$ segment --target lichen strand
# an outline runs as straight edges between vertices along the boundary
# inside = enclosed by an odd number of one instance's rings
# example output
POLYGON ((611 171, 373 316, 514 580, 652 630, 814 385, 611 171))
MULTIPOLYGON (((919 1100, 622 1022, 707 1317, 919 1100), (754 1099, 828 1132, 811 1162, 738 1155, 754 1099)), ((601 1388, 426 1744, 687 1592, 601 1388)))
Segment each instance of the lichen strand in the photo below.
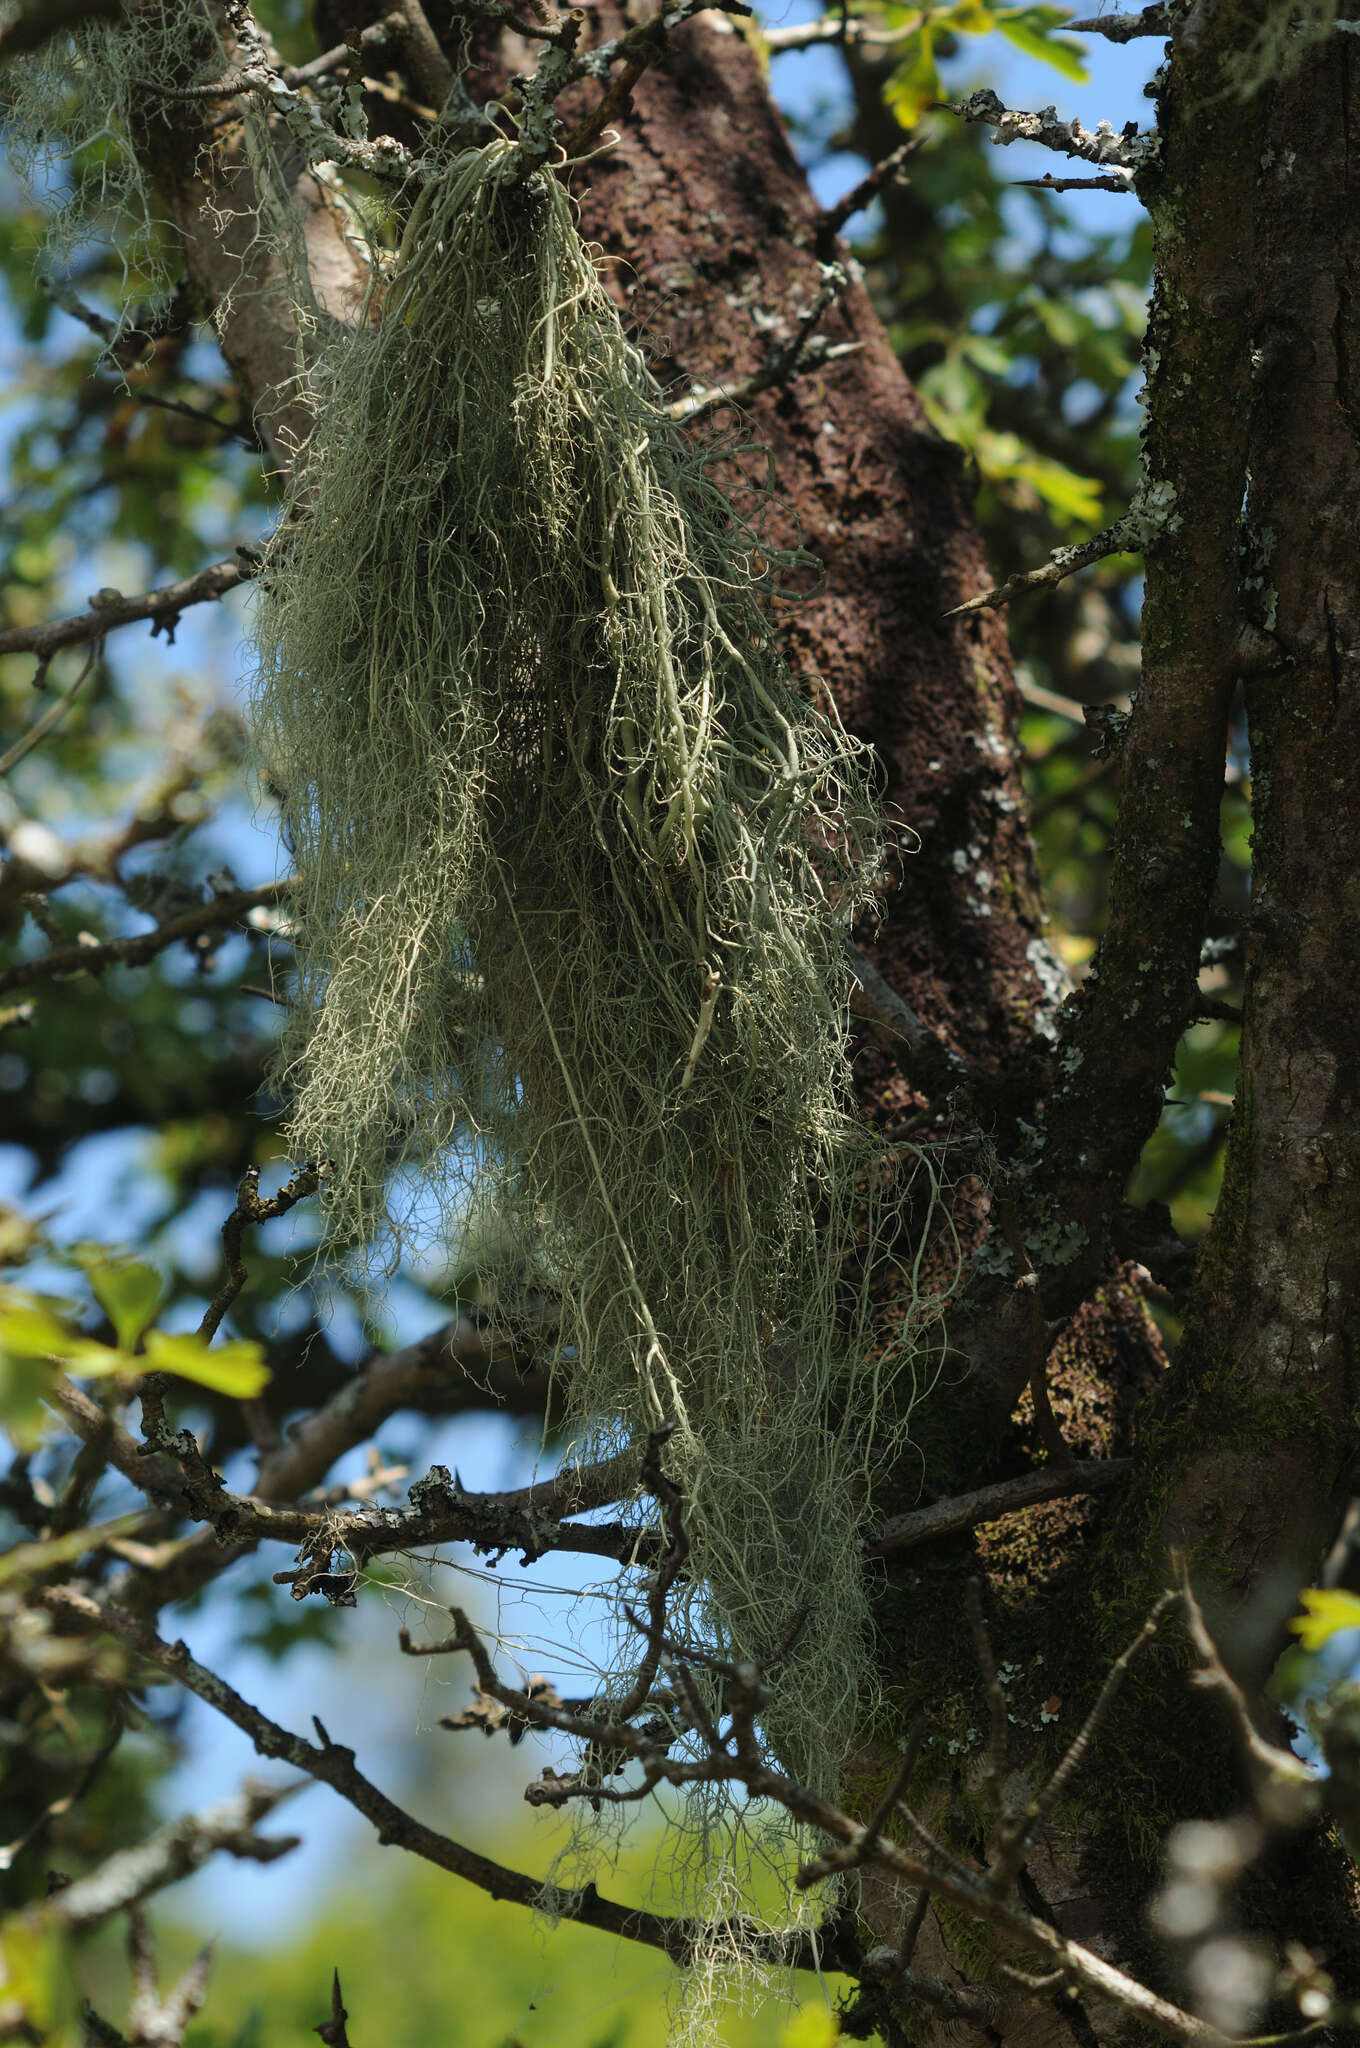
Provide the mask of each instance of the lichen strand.
POLYGON ((174 118, 174 104, 153 88, 179 88, 220 72, 223 53, 202 0, 150 0, 117 22, 91 21, 50 37, 36 51, 4 67, 0 85, 0 112, 9 162, 46 210, 41 263, 60 290, 81 249, 93 241, 109 246, 123 266, 123 292, 116 325, 153 314, 179 275, 179 250, 162 219, 142 161, 150 128, 167 128, 174 118))
MULTIPOLYGON (((846 1057, 846 931, 870 897, 880 855, 864 755, 782 667, 771 617, 781 562, 756 529, 765 483, 745 484, 740 450, 685 442, 668 423, 577 231, 564 189, 500 140, 450 160, 417 203, 380 315, 335 347, 300 521, 282 528, 265 573, 257 731, 300 870, 297 1004, 281 1057, 296 1151, 332 1159, 330 1211, 338 1242, 374 1251, 433 1232, 474 1260, 494 1244, 500 1314, 510 1322, 547 1289, 561 1304, 558 1375, 576 1455, 601 1456, 670 1420, 667 1465, 687 1494, 695 1564, 675 1627, 764 1662, 780 1645, 765 1728, 796 1775, 829 1786, 864 1703, 867 1621, 857 1534, 877 1472, 900 1453, 915 1388, 921 1286, 904 1217, 925 1229, 934 1180, 911 1149, 883 1147, 857 1124, 846 1057), (891 1329, 875 1313, 890 1254, 900 1313, 891 1329), (727 459, 741 511, 713 477, 727 459)), ((626 1627, 604 1691, 622 1683, 638 1652, 626 1627)))

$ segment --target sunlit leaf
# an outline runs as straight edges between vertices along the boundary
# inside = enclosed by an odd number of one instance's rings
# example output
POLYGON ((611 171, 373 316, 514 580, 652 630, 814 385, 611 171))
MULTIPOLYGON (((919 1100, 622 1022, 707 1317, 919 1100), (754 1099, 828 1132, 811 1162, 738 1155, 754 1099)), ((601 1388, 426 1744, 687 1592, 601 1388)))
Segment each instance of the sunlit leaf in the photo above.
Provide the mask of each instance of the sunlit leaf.
POLYGON ((1065 9, 1049 6, 1028 6, 997 12, 995 25, 1002 35, 1025 54, 1047 64, 1075 83, 1087 83, 1089 76, 1082 46, 1070 38, 1057 39, 1052 32, 1072 17, 1065 9))
POLYGON ((245 1399, 257 1397, 271 1377, 259 1344, 244 1340, 235 1340, 210 1348, 195 1333, 175 1334, 152 1330, 147 1334, 142 1368, 170 1372, 228 1397, 245 1399))
POLYGON ((940 19, 939 25, 955 32, 976 35, 988 33, 995 27, 995 9, 983 4, 981 0, 960 0, 958 4, 940 19))
POLYGON ((164 1291, 162 1276, 157 1269, 145 1261, 107 1253, 99 1247, 82 1248, 78 1256, 97 1300, 113 1324, 118 1344, 126 1350, 134 1350, 158 1308, 164 1291))
POLYGON ((0 1293, 0 1350, 12 1357, 27 1359, 67 1356, 73 1340, 70 1332, 49 1306, 38 1298, 9 1288, 0 1293))
POLYGON ((1344 1630, 1360 1628, 1360 1597, 1340 1589, 1307 1588, 1300 1593, 1300 1602, 1306 1612, 1296 1616, 1289 1623, 1290 1629, 1299 1636, 1304 1648, 1312 1654, 1320 1650, 1331 1637, 1344 1630))
POLYGON ((884 100, 903 128, 915 128, 925 110, 941 98, 942 91, 934 54, 934 30, 928 25, 908 41, 903 58, 884 87, 884 100))
POLYGON ((21 1453, 29 1454, 36 1450, 51 1424, 51 1415, 46 1403, 53 1377, 53 1369, 45 1360, 13 1355, 0 1348, 0 1427, 21 1453))

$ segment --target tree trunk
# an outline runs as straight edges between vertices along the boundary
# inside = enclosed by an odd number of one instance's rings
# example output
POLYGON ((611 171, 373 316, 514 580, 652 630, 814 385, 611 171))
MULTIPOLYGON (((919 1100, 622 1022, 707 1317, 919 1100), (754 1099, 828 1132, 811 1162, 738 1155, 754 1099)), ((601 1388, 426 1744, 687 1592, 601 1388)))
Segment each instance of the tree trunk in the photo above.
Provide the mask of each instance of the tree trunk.
MULTIPOLYGON (((823 676, 849 725, 879 750, 892 809, 916 837, 871 943, 885 976, 971 1070, 1032 1216, 1036 1295, 1002 1253, 961 1295, 950 1337, 956 1348, 899 1491, 903 1505, 1002 1475, 1044 1452, 1043 1415, 1007 1420, 1035 1366, 1034 1313, 1077 1312, 1046 1366, 1058 1420, 1077 1457, 1112 1456, 1138 1447, 1136 1479, 1115 1516, 1080 1499, 1015 1516, 883 1567, 878 1601, 889 1715, 845 1786, 850 1811, 870 1810, 885 1776, 886 1738, 920 1711, 931 1717, 913 1802, 962 1854, 980 1851, 988 1817, 979 1786, 985 1703, 961 1594, 970 1572, 984 1576, 997 1658, 1011 1668, 1012 1797, 1025 1796, 1078 1726, 1105 1670, 1164 1581, 1169 1539, 1250 1625, 1228 1648, 1253 1686, 1276 1648, 1278 1616, 1332 1528, 1357 1450, 1353 1309, 1360 1252, 1359 1034, 1346 996, 1360 950, 1356 545, 1360 484, 1360 217, 1352 39, 1338 35, 1258 107, 1225 99, 1211 32, 1177 71, 1153 203, 1162 249, 1163 347, 1189 385, 1152 378, 1154 475, 1175 476, 1180 521, 1148 548, 1148 682, 1129 737, 1113 933, 1092 991, 1063 1019, 1064 977, 1048 952, 1019 779, 1006 634, 996 614, 945 622, 943 613, 990 582, 970 520, 961 456, 930 429, 860 285, 850 283, 824 324, 857 352, 757 400, 751 416, 772 453, 787 525, 827 566, 826 588, 791 615, 786 646, 796 666, 823 676), (1154 1394, 1160 1355, 1128 1265, 1112 1256, 1113 1221, 1189 1012, 1214 863, 1225 718, 1245 643, 1265 662, 1248 684, 1258 812, 1242 1080, 1227 1180, 1175 1366, 1154 1394), (1021 1153, 1020 1119, 1037 1120, 1057 1072, 1050 1149, 1021 1153), (1238 542, 1249 471, 1248 519, 1268 588, 1239 571, 1238 542), (1247 1602, 1271 1570, 1283 1574, 1274 1608, 1247 1602)), ((643 302, 676 389, 732 382, 793 334, 819 286, 820 218, 751 52, 725 19, 700 17, 640 81, 618 145, 579 172, 583 230, 602 245, 625 303, 643 302)), ((1167 1824, 1240 1800, 1230 1729, 1190 1701, 1179 1658, 1152 1658, 1031 1861, 1026 1902, 1105 1956, 1155 1971, 1142 1909, 1167 1824)), ((916 2009, 895 2015, 914 2041, 1125 2043, 1139 2033, 1116 2009, 1034 2004, 1006 1983, 977 1927, 932 1911, 922 1932, 919 1967, 955 1981, 992 1980, 997 2012, 985 2029, 916 2009)), ((1280 1937, 1313 1935, 1336 1956, 1347 1903, 1343 1878, 1323 1859, 1307 1903, 1266 1874, 1258 1911, 1280 1937)), ((250 294, 238 295, 225 345, 254 397, 286 390, 292 344, 250 294)), ((166 171, 197 287, 215 305, 228 281, 188 185, 166 171)), ((869 1044, 860 1058, 867 1107, 881 1117, 918 1099, 911 1077, 869 1044)), ((368 1, 321 9, 327 41, 383 12, 368 1)), ((338 232, 316 202, 310 231, 335 237, 336 305, 349 287, 338 232)), ((986 1202, 970 1182, 956 1201, 971 1242, 986 1202)), ((899 1902, 868 1895, 885 1937, 899 1902)), ((622 25, 608 5, 592 11, 593 36, 622 25)))

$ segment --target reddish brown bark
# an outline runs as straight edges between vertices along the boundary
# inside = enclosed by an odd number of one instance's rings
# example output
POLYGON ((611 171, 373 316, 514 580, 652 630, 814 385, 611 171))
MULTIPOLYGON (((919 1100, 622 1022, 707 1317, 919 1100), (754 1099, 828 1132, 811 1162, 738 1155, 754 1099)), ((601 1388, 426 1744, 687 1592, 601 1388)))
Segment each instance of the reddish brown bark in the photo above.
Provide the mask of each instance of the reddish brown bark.
MULTIPOLYGON (((1003 623, 943 621, 943 613, 990 581, 971 515, 962 455, 930 427, 861 285, 853 281, 823 325, 830 340, 859 342, 860 352, 754 401, 750 425, 770 447, 787 525, 826 567, 824 592, 790 613, 786 645, 797 666, 824 676, 848 724, 879 751, 891 813, 919 838, 919 852, 906 854, 873 945, 879 965, 925 1019, 986 1071, 1029 1056, 1036 1013, 1051 999, 1031 959, 1041 918, 1013 739, 1017 708, 1003 623)), ((729 382, 760 367, 773 344, 791 339, 821 280, 814 248, 821 217, 753 54, 723 16, 702 16, 674 38, 670 59, 643 76, 617 146, 577 174, 583 230, 618 264, 621 289, 660 303, 651 323, 666 343, 659 371, 687 385, 729 382)))

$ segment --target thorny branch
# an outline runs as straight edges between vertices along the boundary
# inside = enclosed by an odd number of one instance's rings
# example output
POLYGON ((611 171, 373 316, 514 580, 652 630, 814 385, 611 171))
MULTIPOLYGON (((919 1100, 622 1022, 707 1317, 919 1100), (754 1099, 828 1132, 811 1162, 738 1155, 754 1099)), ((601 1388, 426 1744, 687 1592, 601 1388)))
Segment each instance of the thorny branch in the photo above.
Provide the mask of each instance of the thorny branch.
POLYGON ((1094 131, 1086 130, 1078 118, 1060 122, 1052 106, 1037 113, 1007 108, 992 88, 982 88, 961 101, 944 103, 948 110, 967 122, 994 127, 993 143, 1002 147, 1018 141, 1030 141, 1067 156, 1105 167, 1111 175, 1120 175, 1131 185, 1139 172, 1154 160, 1157 147, 1156 134, 1138 130, 1136 123, 1129 123, 1117 134, 1109 122, 1102 120, 1094 131))

